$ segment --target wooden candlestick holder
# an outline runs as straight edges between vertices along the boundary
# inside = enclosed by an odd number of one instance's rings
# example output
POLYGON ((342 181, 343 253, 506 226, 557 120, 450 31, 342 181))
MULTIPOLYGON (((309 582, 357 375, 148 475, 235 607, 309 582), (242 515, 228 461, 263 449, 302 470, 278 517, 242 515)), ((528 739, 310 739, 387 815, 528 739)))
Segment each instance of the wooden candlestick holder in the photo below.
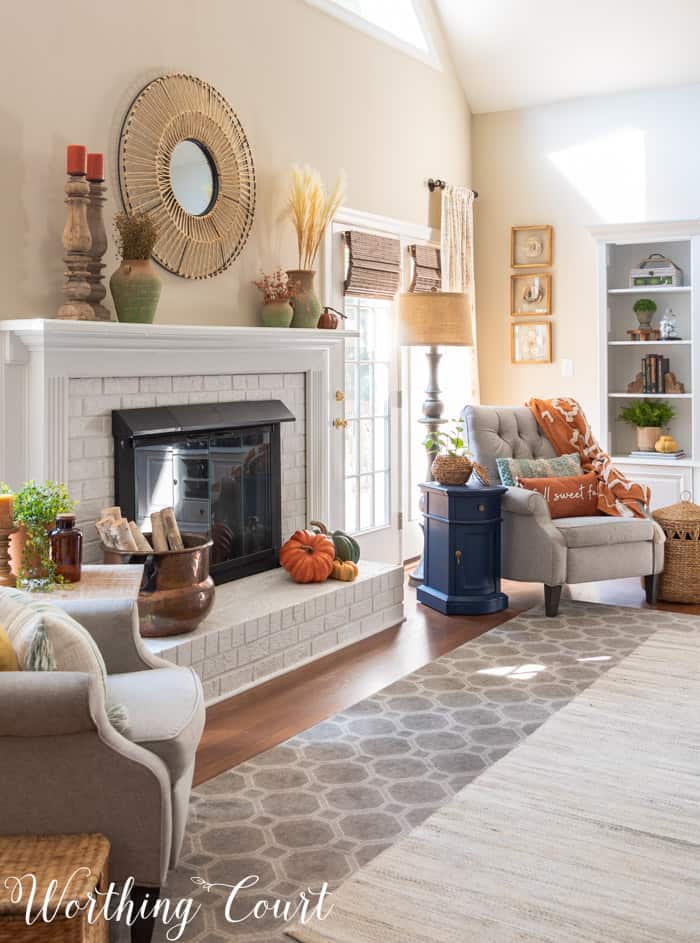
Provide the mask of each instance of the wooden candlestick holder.
POLYGON ((9 549, 10 537, 17 529, 14 525, 9 528, 0 527, 0 586, 5 587, 16 587, 16 579, 11 570, 9 549))
POLYGON ((89 185, 84 175, 70 175, 65 185, 66 203, 68 209, 66 222, 63 233, 64 259, 66 266, 63 290, 67 300, 58 310, 57 317, 62 319, 83 320, 97 320, 93 307, 87 302, 91 292, 89 265, 92 242, 87 216, 89 185))
POLYGON ((110 311, 101 303, 106 295, 106 288, 103 282, 104 277, 103 272, 105 265, 102 260, 107 248, 107 236, 104 224, 102 207, 106 200, 105 194, 106 188, 103 181, 97 180, 88 180, 89 190, 87 212, 87 219, 91 237, 91 247, 89 251, 89 260, 87 264, 90 287, 90 292, 87 301, 92 309, 95 319, 102 321, 112 320, 110 311))

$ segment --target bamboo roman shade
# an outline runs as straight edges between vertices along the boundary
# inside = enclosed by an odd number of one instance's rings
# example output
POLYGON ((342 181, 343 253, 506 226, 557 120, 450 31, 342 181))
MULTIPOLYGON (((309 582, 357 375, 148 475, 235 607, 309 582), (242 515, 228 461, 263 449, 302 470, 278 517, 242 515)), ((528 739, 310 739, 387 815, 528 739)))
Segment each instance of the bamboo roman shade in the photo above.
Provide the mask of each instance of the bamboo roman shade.
POLYGON ((398 239, 374 235, 358 231, 352 230, 344 233, 349 251, 349 259, 344 291, 346 295, 388 299, 393 299, 400 287, 400 243, 398 239))
POLYGON ((440 249, 436 247, 423 245, 410 245, 409 250, 414 262, 413 276, 409 290, 413 292, 424 292, 441 290, 441 268, 440 249))

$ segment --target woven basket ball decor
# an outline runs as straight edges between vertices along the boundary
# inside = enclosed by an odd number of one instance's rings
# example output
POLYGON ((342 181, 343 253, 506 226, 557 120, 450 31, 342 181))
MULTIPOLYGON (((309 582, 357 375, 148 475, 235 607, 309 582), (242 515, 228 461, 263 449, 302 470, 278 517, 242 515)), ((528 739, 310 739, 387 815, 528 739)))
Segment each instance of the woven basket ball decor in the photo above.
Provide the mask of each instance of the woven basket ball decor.
POLYGON ((128 212, 148 212, 152 216, 160 233, 152 256, 166 269, 185 278, 200 279, 216 276, 230 266, 245 245, 253 222, 256 194, 254 168, 251 149, 240 121, 223 95, 203 80, 187 74, 169 74, 151 81, 134 100, 124 120, 119 146, 119 173, 123 202, 128 212))

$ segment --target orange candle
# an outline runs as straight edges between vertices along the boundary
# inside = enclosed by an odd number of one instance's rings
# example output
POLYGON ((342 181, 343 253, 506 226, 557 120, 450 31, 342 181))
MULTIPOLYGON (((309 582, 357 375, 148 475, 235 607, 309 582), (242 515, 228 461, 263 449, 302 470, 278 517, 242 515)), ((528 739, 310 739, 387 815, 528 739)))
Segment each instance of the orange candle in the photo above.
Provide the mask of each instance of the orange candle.
POLYGON ((7 529, 13 527, 13 512, 14 494, 0 494, 0 528, 7 529))
POLYGON ((94 182, 101 182, 105 180, 104 169, 104 154, 100 153, 87 153, 87 180, 94 182))
POLYGON ((68 145, 67 150, 67 173, 70 175, 85 175, 86 171, 86 166, 87 150, 85 146, 81 145, 68 145))

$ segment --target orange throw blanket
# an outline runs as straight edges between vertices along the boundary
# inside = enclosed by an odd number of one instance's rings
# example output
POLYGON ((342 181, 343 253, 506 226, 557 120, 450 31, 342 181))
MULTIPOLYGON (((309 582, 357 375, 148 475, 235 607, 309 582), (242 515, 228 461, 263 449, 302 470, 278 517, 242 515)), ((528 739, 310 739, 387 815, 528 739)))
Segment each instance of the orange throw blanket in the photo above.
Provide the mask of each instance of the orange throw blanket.
POLYGON ((549 400, 532 398, 527 404, 532 411, 542 431, 559 454, 577 452, 580 456, 583 471, 594 471, 598 479, 598 510, 608 515, 630 517, 647 517, 643 506, 649 506, 650 490, 646 486, 630 481, 613 466, 610 456, 603 450, 593 435, 585 415, 579 404, 573 399, 564 397, 549 400))

